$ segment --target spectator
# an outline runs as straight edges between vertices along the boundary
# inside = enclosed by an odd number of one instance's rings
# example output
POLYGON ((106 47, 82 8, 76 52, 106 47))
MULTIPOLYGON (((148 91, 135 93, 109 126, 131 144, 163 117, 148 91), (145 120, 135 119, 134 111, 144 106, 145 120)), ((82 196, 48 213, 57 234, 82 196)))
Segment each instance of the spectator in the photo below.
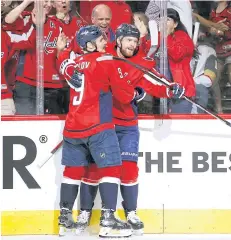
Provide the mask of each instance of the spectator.
POLYGON ((197 18, 197 19, 200 23, 202 25, 205 27, 212 28, 212 27, 219 31, 225 31, 229 30, 229 27, 223 23, 227 20, 225 19, 221 20, 217 22, 213 22, 210 20, 206 19, 198 14, 199 13, 193 12, 193 16, 197 18))
MULTIPOLYGON (((156 52, 158 44, 158 37, 157 39, 158 34, 160 18, 160 16, 161 10, 160 12, 161 5, 161 1, 157 0, 150 0, 145 13, 148 17, 149 21, 149 26, 151 38, 151 47, 147 55, 147 56, 151 56, 156 52)), ((192 37, 192 10, 191 5, 189 0, 180 1, 178 0, 168 0, 167 3, 167 8, 171 8, 176 10, 178 13, 181 19, 184 23, 187 31, 190 37, 192 37)))
MULTIPOLYGON (((34 0, 24 0, 23 2, 11 10, 6 16, 3 23, 2 28, 3 30, 12 31, 12 32, 21 34, 29 31, 30 28, 32 24, 31 12, 26 10, 33 1, 34 0)), ((45 9, 46 12, 49 9, 45 9)))
MULTIPOLYGON (((185 95, 190 98, 195 96, 195 84, 191 73, 190 66, 190 62, 193 56, 194 52, 194 45, 192 40, 187 32, 186 28, 182 23, 179 15, 177 11, 173 9, 167 9, 167 36, 168 34, 167 41, 167 52, 169 60, 170 70, 174 81, 185 87, 185 95)), ((170 113, 191 113, 192 108, 192 104, 187 101, 182 99, 176 101, 171 99, 170 104, 170 113)))
MULTIPOLYGON (((215 8, 213 8, 210 14, 210 20, 215 23, 222 21, 225 21, 223 22, 229 29, 226 31, 221 31, 214 28, 210 28, 210 32, 213 37, 214 42, 215 44, 215 48, 218 59, 218 71, 217 82, 218 80, 217 86, 221 81, 223 72, 224 72, 225 67, 227 67, 228 77, 228 86, 230 86, 231 84, 231 34, 230 30, 231 26, 231 9, 229 1, 219 1, 218 3, 217 1, 215 8)), ((219 90, 219 92, 215 97, 215 101, 216 109, 218 113, 222 113, 221 95, 219 90)))
MULTIPOLYGON (((56 68, 56 42, 59 35, 62 30, 62 26, 59 20, 52 17, 48 17, 48 12, 52 9, 53 3, 50 1, 44 1, 44 15, 43 19, 44 25, 44 64, 45 68, 43 74, 44 72, 44 79, 43 83, 44 87, 44 109, 46 114, 60 114, 65 112, 65 106, 63 102, 63 88, 67 86, 66 81, 59 74, 56 68)), ((36 93, 37 79, 36 56, 36 50, 35 43, 36 39, 33 39, 33 41, 30 45, 30 48, 26 52, 22 52, 20 56, 19 65, 17 71, 17 79, 15 91, 15 97, 16 109, 18 114, 35 114, 36 106, 36 93)), ((33 15, 35 16, 37 12, 33 11, 33 15)))
POLYGON ((181 20, 184 24, 186 31, 191 39, 192 37, 192 29, 193 25, 192 18, 192 7, 190 1, 191 0, 178 1, 180 0, 169 0, 167 6, 167 8, 171 8, 175 10, 179 15, 181 20))
MULTIPOLYGON (((27 49, 28 47, 29 38, 35 38, 35 31, 32 25, 28 32, 21 35, 17 34, 13 34, 13 33, 9 31, 5 31, 1 30, 2 41, 1 44, 1 99, 2 115, 14 115, 16 111, 15 108, 15 104, 14 104, 12 91, 15 81, 15 76, 17 59, 19 50, 23 49, 27 49)), ((33 23, 35 20, 33 17, 33 23)))
POLYGON ((111 21, 112 17, 111 9, 106 5, 102 4, 98 4, 100 5, 96 5, 92 11, 92 23, 100 28, 103 33, 104 33, 106 38, 107 38, 108 42, 114 42, 115 40, 115 35, 113 31, 110 26, 111 21))
POLYGON ((13 95, 9 85, 10 85, 9 82, 7 82, 5 71, 5 65, 7 61, 9 58, 9 51, 11 43, 10 38, 7 33, 8 32, 2 31, 1 32, 1 115, 14 115, 15 113, 15 105, 13 99, 13 95))
MULTIPOLYGON (((197 48, 199 53, 199 55, 197 59, 193 58, 191 62, 192 70, 194 78, 196 85, 196 102, 203 106, 203 107, 207 108, 210 88, 215 81, 217 76, 217 60, 216 53, 211 43, 206 35, 205 31, 202 31, 203 27, 202 27, 199 33, 198 40, 198 44, 197 48)), ((192 113, 205 113, 204 111, 199 108, 193 105, 193 109, 192 113)))
POLYGON ((192 13, 193 17, 197 19, 196 20, 200 22, 200 23, 203 27, 210 28, 212 27, 218 30, 222 31, 226 31, 230 28, 224 23, 226 20, 227 19, 223 19, 217 22, 214 22, 208 19, 211 13, 213 4, 210 3, 212 2, 196 1, 191 1, 192 3, 193 12, 192 13))
POLYGON ((119 26, 123 23, 128 23, 129 25, 132 21, 132 12, 130 6, 123 0, 103 1, 94 0, 92 1, 80 1, 80 14, 86 22, 91 23, 91 16, 90 16, 92 11, 96 5, 102 4, 106 5, 111 9, 112 13, 111 27, 114 32, 117 28, 119 26))
MULTIPOLYGON (((75 40, 76 33, 78 32, 80 28, 84 26, 82 19, 76 16, 72 16, 71 13, 71 4, 70 0, 55 0, 53 5, 55 9, 55 15, 50 17, 51 21, 53 18, 54 22, 59 22, 59 23, 62 28, 62 30, 68 38, 68 44, 71 44, 71 47, 76 53, 81 54, 82 52, 81 48, 78 46, 76 41, 75 40)), ((69 112, 68 111, 69 105, 69 86, 64 87, 58 90, 59 91, 57 100, 62 107, 62 111, 65 113, 69 112)), ((49 95, 48 97, 48 102, 49 100, 49 95)))
POLYGON ((56 11, 56 13, 54 17, 55 18, 59 20, 62 26, 63 31, 65 34, 69 39, 73 39, 75 37, 77 30, 78 32, 80 28, 84 26, 84 24, 82 20, 78 17, 74 16, 71 16, 70 11, 71 11, 71 7, 70 0, 55 0, 54 3, 54 7, 56 11))

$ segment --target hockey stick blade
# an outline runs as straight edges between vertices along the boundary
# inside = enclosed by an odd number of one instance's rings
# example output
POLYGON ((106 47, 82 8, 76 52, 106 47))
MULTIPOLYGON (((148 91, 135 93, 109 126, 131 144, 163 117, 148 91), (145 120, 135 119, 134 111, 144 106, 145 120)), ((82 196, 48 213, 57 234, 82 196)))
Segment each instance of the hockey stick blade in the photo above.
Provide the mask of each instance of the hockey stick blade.
MULTIPOLYGON (((140 70, 145 74, 152 78, 156 81, 169 88, 171 88, 170 83, 166 79, 162 78, 161 77, 156 75, 147 68, 142 66, 142 65, 137 64, 130 61, 124 58, 121 58, 113 56, 113 60, 122 61, 127 63, 136 68, 140 70)), ((182 98, 183 98, 189 102, 196 105, 198 107, 210 115, 224 123, 228 126, 231 127, 231 123, 225 119, 221 117, 209 110, 205 108, 199 104, 187 97, 188 96, 183 95, 182 98)))
POLYGON ((61 147, 63 143, 63 141, 61 141, 50 153, 45 159, 38 164, 37 165, 38 168, 41 169, 53 156, 61 147))

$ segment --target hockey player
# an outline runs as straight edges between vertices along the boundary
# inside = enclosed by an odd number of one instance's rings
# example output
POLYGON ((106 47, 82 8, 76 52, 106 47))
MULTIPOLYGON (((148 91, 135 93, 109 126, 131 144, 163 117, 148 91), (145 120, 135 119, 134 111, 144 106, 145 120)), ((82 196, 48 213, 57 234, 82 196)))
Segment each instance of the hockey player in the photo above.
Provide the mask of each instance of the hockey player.
MULTIPOLYGON (((137 164, 138 158, 139 136, 137 113, 137 100, 127 104, 119 102, 115 97, 113 100, 113 114, 116 132, 119 142, 122 160, 122 169, 120 189, 123 200, 122 204, 124 208, 127 221, 131 226, 134 234, 139 235, 143 233, 144 224, 136 214, 138 193, 138 168, 137 164)), ((108 51, 113 55, 123 58, 129 58, 129 60, 147 67, 156 74, 160 76, 153 68, 155 66, 155 62, 151 59, 146 59, 142 50, 140 54, 138 50, 138 45, 140 34, 138 30, 135 26, 128 24, 123 24, 116 30, 116 46, 114 45, 111 49, 107 48, 108 51)), ((97 192, 98 179, 96 166, 92 165, 82 180, 80 191, 80 204, 81 210, 76 223, 77 228, 76 233, 79 234, 83 232, 88 225, 90 218, 94 200, 97 192)), ((137 78, 132 78, 138 74, 136 74, 137 70, 132 67, 125 64, 124 68, 118 70, 121 79, 128 74, 132 75, 130 80, 132 85, 140 90, 140 94, 144 96, 142 88, 148 93, 154 96, 161 97, 171 97, 180 98, 184 92, 184 88, 182 88, 177 84, 173 83, 173 91, 168 91, 165 86, 159 86, 156 82, 156 85, 150 82, 150 79, 145 75, 137 80, 137 78)), ((138 101, 142 100, 141 96, 138 101)))
MULTIPOLYGON (((116 135, 112 118, 112 96, 122 103, 130 103, 136 95, 133 87, 130 83, 130 73, 123 77, 125 81, 120 80, 119 73, 113 62, 104 62, 100 63, 95 60, 103 54, 96 51, 101 51, 105 48, 106 42, 99 28, 95 26, 88 26, 80 29, 77 35, 77 42, 86 54, 79 57, 74 60, 68 59, 61 52, 65 48, 67 41, 66 36, 62 33, 59 37, 57 43, 57 66, 61 74, 64 76, 71 88, 69 112, 67 116, 63 133, 64 139, 62 158, 62 163, 65 167, 61 188, 59 224, 64 227, 72 228, 74 224, 72 218, 72 208, 78 193, 78 190, 81 179, 84 175, 89 162, 92 156, 98 167, 99 185, 99 189, 102 201, 103 207, 101 212, 99 237, 127 237, 131 235, 131 229, 130 225, 114 217, 114 211, 116 210, 118 187, 121 174, 121 158, 118 140, 116 135)), ((60 232, 61 236, 64 233, 60 232)))

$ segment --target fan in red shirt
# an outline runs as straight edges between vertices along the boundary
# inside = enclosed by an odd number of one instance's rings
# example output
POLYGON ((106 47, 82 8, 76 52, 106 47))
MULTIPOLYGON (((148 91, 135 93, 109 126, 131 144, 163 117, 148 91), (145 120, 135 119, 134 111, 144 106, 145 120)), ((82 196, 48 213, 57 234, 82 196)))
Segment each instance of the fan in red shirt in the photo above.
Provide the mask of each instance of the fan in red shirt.
MULTIPOLYGON (((56 17, 47 17, 53 6, 53 1, 49 0, 47 1, 43 1, 44 13, 44 67, 45 65, 44 74, 44 105, 45 113, 50 114, 61 114, 68 111, 68 107, 63 100, 64 96, 68 99, 68 91, 66 82, 58 72, 56 68, 56 43, 59 35, 63 28, 68 29, 68 33, 71 38, 79 28, 78 23, 79 22, 71 21, 71 28, 65 28, 66 25, 56 17)), ((26 51, 21 51, 17 71, 15 93, 15 101, 17 114, 35 114, 36 106, 36 88, 37 84, 36 53, 36 40, 35 37, 26 51)), ((32 24, 31 14, 23 17, 25 13, 24 11, 27 5, 33 1, 30 0, 26 0, 10 12, 5 18, 5 22, 7 22, 6 27, 14 26, 15 31, 26 31, 26 28, 32 24)), ((35 17, 36 12, 36 8, 32 12, 35 17)))
MULTIPOLYGON (((136 234, 142 234, 144 226, 143 223, 136 214, 138 191, 138 168, 137 163, 138 159, 139 133, 137 115, 137 102, 143 99, 145 95, 143 89, 153 96, 164 97, 168 97, 167 93, 173 97, 180 98, 185 90, 177 84, 173 84, 174 92, 168 92, 165 86, 161 86, 139 70, 126 63, 119 61, 113 61, 113 64, 119 73, 120 83, 124 82, 128 75, 132 86, 139 91, 139 99, 128 103, 122 102, 115 98, 113 98, 113 116, 116 132, 118 139, 121 153, 122 163, 121 185, 120 187, 122 196, 124 201, 123 204, 128 223, 129 223, 136 234)), ((107 53, 123 58, 126 58, 135 63, 141 64, 152 71, 157 75, 163 77, 154 69, 155 63, 152 59, 146 59, 143 51, 139 51, 138 46, 140 35, 139 31, 135 26, 128 24, 123 24, 116 30, 116 45, 110 45, 106 48, 107 53)), ((82 180, 80 191, 81 201, 80 200, 81 211, 76 224, 78 234, 85 230, 88 224, 91 215, 91 211, 97 190, 98 177, 95 165, 93 163, 82 180), (83 216, 87 216, 87 218, 83 218, 83 216)))
POLYGON ((14 115, 15 113, 15 109, 12 92, 9 86, 10 84, 7 82, 5 74, 5 65, 7 61, 8 61, 10 57, 9 54, 9 50, 11 47, 11 41, 9 36, 6 31, 1 31, 1 114, 4 115, 14 115))
POLYGON ((1 31, 2 40, 1 43, 1 88, 2 110, 2 115, 15 115, 15 107, 12 94, 12 89, 14 85, 15 80, 16 66, 18 60, 18 56, 19 50, 27 49, 30 39, 35 39, 35 30, 32 25, 28 32, 23 34, 14 34, 9 31, 1 31), (8 70, 9 72, 5 72, 8 70))
POLYGON ((56 10, 56 12, 55 16, 52 16, 51 19, 54 19, 59 20, 60 24, 61 24, 62 30, 69 39, 69 41, 73 43, 72 49, 77 53, 81 53, 81 48, 77 45, 76 41, 71 41, 74 37, 75 39, 76 34, 79 30, 79 29, 85 25, 84 21, 80 18, 76 16, 72 16, 70 13, 71 9, 71 2, 68 0, 55 0, 54 2, 54 6, 56 10))
MULTIPOLYGON (((210 14, 210 20, 217 23, 218 22, 223 21, 224 24, 230 28, 226 31, 221 31, 211 27, 210 32, 214 39, 216 53, 219 60, 218 63, 218 74, 217 80, 219 81, 224 71, 224 68, 227 67, 228 76, 229 84, 231 84, 231 30, 230 32, 231 24, 231 5, 230 1, 218 1, 217 4, 216 8, 213 9, 210 14)), ((222 112, 221 99, 220 94, 218 94, 216 102, 217 108, 219 112, 222 112)))
MULTIPOLYGON (((61 114, 67 111, 67 107, 63 99, 68 93, 67 90, 67 85, 65 80, 58 72, 56 68, 56 45, 57 39, 62 29, 63 24, 58 18, 54 17, 48 17, 48 14, 52 8, 53 4, 51 1, 44 1, 44 64, 45 68, 43 74, 44 72, 44 105, 45 113, 50 114, 61 114)), ((36 106, 36 88, 37 84, 36 53, 36 40, 35 38, 31 45, 31 48, 20 52, 20 57, 17 72, 17 79, 15 91, 15 102, 17 102, 18 109, 16 109, 18 114, 35 114, 36 106)), ((34 8, 33 13, 34 17, 36 13, 34 8)), ((78 30, 77 26, 73 31, 78 30)))
MULTIPOLYGON (((7 14, 6 15, 2 24, 2 29, 6 31, 10 31, 14 33, 21 34, 28 32, 30 28, 33 23, 31 16, 31 12, 25 10, 35 1, 31 0, 24 0, 22 3, 17 6, 12 6, 12 10, 7 14)), ((12 2, 12 4, 10 6, 14 4, 12 2)), ((44 9, 45 11, 47 10, 45 9, 44 9)))
MULTIPOLYGON (((215 51, 216 50, 218 57, 224 58, 230 56, 231 54, 231 50, 230 52, 231 46, 231 34, 230 30, 226 31, 223 32, 219 30, 212 28, 210 32, 214 35, 217 41, 216 47, 215 51)), ((225 20, 223 23, 229 27, 229 30, 231 27, 231 7, 229 2, 227 1, 220 1, 222 2, 218 2, 218 4, 216 8, 211 11, 210 15, 210 19, 211 21, 216 23, 225 20)))
MULTIPOLYGON (((167 51, 170 69, 172 75, 173 81, 185 87, 185 95, 188 97, 194 97, 196 94, 195 87, 195 83, 191 72, 190 65, 191 60, 194 54, 194 45, 192 40, 188 34, 186 29, 180 20, 180 16, 176 10, 169 8, 167 11, 167 35, 168 33, 167 42, 167 51)), ((170 113, 191 113, 192 109, 192 104, 184 99, 176 100, 172 99, 170 103, 170 113)))

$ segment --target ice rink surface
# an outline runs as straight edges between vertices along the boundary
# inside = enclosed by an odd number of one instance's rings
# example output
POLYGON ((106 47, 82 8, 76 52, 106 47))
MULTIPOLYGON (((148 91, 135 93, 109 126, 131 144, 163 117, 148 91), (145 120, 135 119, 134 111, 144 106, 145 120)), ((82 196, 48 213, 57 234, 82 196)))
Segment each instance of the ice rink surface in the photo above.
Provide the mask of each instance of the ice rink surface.
MULTIPOLYGON (((204 235, 198 234, 194 234, 190 235, 186 234, 147 234, 143 236, 135 236, 128 238, 112 238, 115 239, 121 239, 142 240, 231 240, 231 235, 221 234, 223 235, 217 234, 213 234, 209 235, 205 234, 204 235)), ((5 236, 1 238, 4 240, 90 240, 103 239, 107 239, 105 238, 100 238, 97 236, 70 236, 60 237, 52 235, 41 235, 35 236, 37 235, 33 235, 29 236, 5 236)))

